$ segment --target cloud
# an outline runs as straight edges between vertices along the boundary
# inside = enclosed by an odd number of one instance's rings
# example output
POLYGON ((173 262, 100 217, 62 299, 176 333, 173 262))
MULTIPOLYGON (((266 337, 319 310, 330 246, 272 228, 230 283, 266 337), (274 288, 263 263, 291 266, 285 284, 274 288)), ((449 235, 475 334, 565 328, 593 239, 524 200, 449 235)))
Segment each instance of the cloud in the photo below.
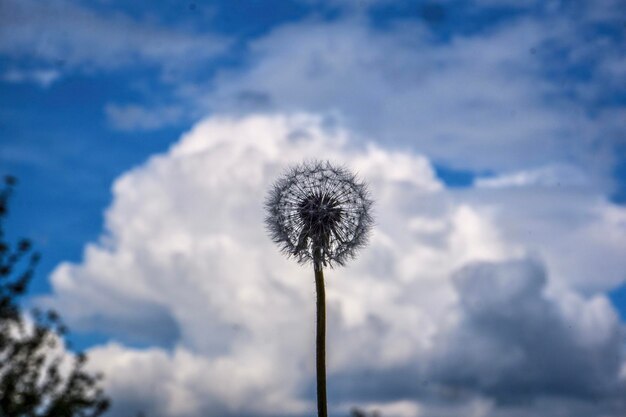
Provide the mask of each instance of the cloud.
MULTIPOLYGON (((60 0, 48 2, 6 1, 0 15, 0 53, 15 61, 20 74, 44 67, 63 75, 66 71, 94 72, 127 68, 140 64, 142 68, 158 68, 157 86, 164 92, 155 106, 153 96, 131 103, 109 102, 104 110, 112 128, 124 130, 151 130, 197 119, 209 112, 244 114, 261 111, 308 111, 340 116, 349 128, 397 148, 415 150, 442 165, 500 175, 546 166, 570 166, 581 171, 588 181, 608 192, 613 189, 613 168, 617 161, 615 147, 623 141, 624 105, 606 98, 620 89, 625 59, 619 48, 619 38, 595 29, 599 25, 621 25, 618 1, 602 1, 574 7, 564 3, 525 2, 513 17, 469 29, 463 25, 434 30, 425 20, 394 16, 382 27, 375 26, 377 7, 395 7, 393 1, 359 2, 359 7, 347 7, 336 20, 311 19, 280 25, 257 39, 247 40, 239 64, 212 68, 213 58, 237 51, 227 49, 231 43, 210 33, 186 30, 179 26, 159 27, 154 20, 133 18, 123 14, 87 8, 79 3, 60 0), (356 10, 371 8, 370 16, 356 10)), ((441 14, 483 12, 493 6, 493 1, 475 1, 458 8, 458 1, 434 4, 441 14)), ((409 6, 401 1, 398 10, 409 6)))
POLYGON ((53 84, 60 76, 60 72, 56 70, 52 69, 24 70, 12 69, 4 72, 1 79, 6 82, 13 83, 33 82, 37 84, 42 88, 46 88, 53 84))
POLYGON ((446 350, 440 351, 443 361, 435 363, 440 380, 469 389, 478 389, 501 402, 519 402, 535 396, 570 396, 576 398, 601 398, 615 388, 621 361, 622 335, 618 330, 618 320, 605 297, 594 297, 585 302, 575 298, 555 299, 544 293, 547 281, 544 269, 532 260, 498 263, 480 263, 467 265, 453 275, 453 284, 460 298, 458 315, 460 319, 451 335, 446 335, 446 350))
POLYGON ((212 58, 225 49, 226 41, 216 36, 166 29, 147 22, 138 21, 120 13, 98 13, 73 1, 55 0, 45 2, 29 0, 9 0, 3 2, 0 12, 0 53, 16 61, 53 63, 58 66, 58 70, 81 70, 87 72, 117 69, 137 64, 156 65, 168 72, 174 72, 212 58))
POLYGON ((303 114, 256 115, 243 117, 214 117, 201 121, 167 152, 156 156, 117 179, 102 239, 87 246, 81 263, 60 265, 51 276, 55 294, 50 300, 70 323, 110 333, 112 342, 91 349, 92 367, 106 372, 108 388, 115 400, 112 417, 141 409, 154 416, 243 415, 302 415, 314 408, 314 289, 310 270, 283 258, 268 238, 263 225, 263 199, 270 184, 288 164, 307 158, 328 158, 356 170, 369 183, 376 202, 376 226, 370 245, 348 267, 327 271, 329 392, 333 412, 346 412, 353 405, 376 406, 393 415, 438 416, 453 412, 465 415, 532 416, 539 410, 561 410, 568 415, 622 415, 626 407, 619 399, 625 386, 617 365, 624 362, 622 328, 603 292, 623 278, 624 209, 565 186, 553 201, 536 188, 475 189, 452 193, 437 179, 429 160, 418 154, 388 150, 364 140, 333 118, 303 114), (555 260, 563 253, 514 230, 539 224, 547 236, 572 231, 562 237, 571 253, 565 269, 555 260), (130 331, 159 344, 147 350, 124 346, 130 331), (606 265, 615 269, 607 279, 597 273, 606 265), (614 228, 612 238, 588 239, 594 233, 601 235, 614 228), (563 200, 554 213, 545 213, 554 201, 563 200), (153 330, 159 320, 169 324, 158 331, 153 330), (578 256, 586 251, 603 257, 578 256), (565 272, 578 269, 572 280, 565 272))
POLYGON ((592 184, 605 190, 611 189, 612 166, 615 162, 615 146, 623 141, 622 105, 608 98, 615 92, 619 77, 604 74, 619 73, 623 61, 616 40, 592 30, 593 23, 565 5, 557 4, 556 8, 541 7, 537 10, 518 13, 515 17, 474 30, 450 29, 451 33, 435 31, 421 20, 395 18, 382 28, 374 26, 367 17, 357 14, 330 21, 309 20, 280 26, 267 35, 250 43, 249 66, 221 71, 205 90, 196 86, 197 99, 210 111, 246 114, 250 107, 241 101, 242 96, 262 97, 263 106, 252 111, 307 111, 339 115, 347 126, 364 136, 373 137, 389 146, 419 152, 437 163, 463 169, 501 173, 526 170, 530 167, 570 166, 581 171, 592 184), (581 67, 590 73, 589 78, 581 76, 581 67))
POLYGON ((555 145, 558 141, 557 132, 570 124, 570 119, 544 104, 540 97, 542 86, 535 83, 539 66, 528 51, 542 41, 542 28, 531 22, 519 22, 500 29, 497 33, 455 38, 448 44, 433 43, 432 35, 421 24, 409 24, 386 31, 376 31, 357 20, 332 23, 312 23, 283 26, 251 46, 253 66, 240 74, 225 75, 217 84, 216 92, 210 99, 213 107, 224 109, 230 103, 237 109, 233 99, 242 91, 257 91, 270 97, 276 109, 299 109, 319 112, 336 111, 345 117, 347 124, 384 142, 418 149, 434 158, 469 168, 509 168, 530 162, 527 158, 558 158, 555 145), (528 150, 539 147, 549 152, 533 157, 528 150), (512 42, 517 44, 516 49, 509 48, 512 42))
POLYGON ((153 130, 176 123, 182 120, 184 116, 184 112, 183 108, 175 106, 167 106, 147 108, 140 105, 132 104, 121 105, 110 103, 105 106, 105 113, 110 123, 114 128, 125 131, 144 130, 153 130))
POLYGON ((475 182, 475 186, 480 187, 495 187, 493 188, 506 187, 541 186, 547 187, 556 186, 587 186, 589 182, 584 173, 578 168, 566 165, 552 165, 539 168, 504 174, 493 177, 478 178, 475 182))
POLYGON ((626 245, 626 214, 622 207, 611 204, 602 193, 588 187, 574 184, 568 184, 564 181, 561 185, 524 187, 478 188, 460 193, 468 203, 489 212, 499 231, 510 243, 524 246, 527 253, 536 255, 545 262, 550 272, 550 287, 571 288, 583 294, 595 294, 620 285, 626 277, 626 260, 619 254, 626 245))

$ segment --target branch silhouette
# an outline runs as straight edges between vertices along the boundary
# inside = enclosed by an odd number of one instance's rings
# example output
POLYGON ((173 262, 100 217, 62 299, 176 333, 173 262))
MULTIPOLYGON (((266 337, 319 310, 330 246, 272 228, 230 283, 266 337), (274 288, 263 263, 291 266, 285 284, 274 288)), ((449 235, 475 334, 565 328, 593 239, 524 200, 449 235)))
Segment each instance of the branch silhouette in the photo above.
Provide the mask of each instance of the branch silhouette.
POLYGON ((8 204, 16 184, 16 178, 7 175, 0 193, 0 417, 98 417, 109 408, 109 402, 99 385, 101 375, 92 375, 85 370, 86 354, 69 354, 71 366, 65 371, 64 359, 68 359, 68 354, 62 351, 62 342, 67 333, 67 328, 54 310, 43 311, 34 310, 29 318, 22 312, 19 301, 26 293, 40 258, 39 253, 34 251, 29 239, 20 239, 14 245, 6 240, 4 224, 9 212, 8 204))

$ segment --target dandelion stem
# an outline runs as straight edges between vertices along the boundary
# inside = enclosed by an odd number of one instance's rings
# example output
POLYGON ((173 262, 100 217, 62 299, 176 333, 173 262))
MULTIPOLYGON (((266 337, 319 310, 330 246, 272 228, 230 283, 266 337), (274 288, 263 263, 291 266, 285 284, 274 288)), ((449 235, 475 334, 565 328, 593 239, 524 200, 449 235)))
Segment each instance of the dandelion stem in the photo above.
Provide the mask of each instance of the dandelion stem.
POLYGON ((318 261, 320 256, 319 249, 315 249, 315 255, 316 261, 314 264, 316 290, 316 312, 317 316, 316 339, 316 356, 317 378, 317 397, 318 417, 327 417, 326 375, 325 356, 326 317, 324 280, 322 263, 318 261))
POLYGON ((369 199, 366 185, 356 180, 355 176, 345 169, 332 166, 329 162, 314 161, 293 167, 275 183, 266 201, 267 215, 266 222, 271 238, 280 246, 281 250, 301 263, 313 262, 316 287, 316 368, 318 417, 327 417, 326 358, 326 311, 323 267, 339 266, 355 256, 356 251, 365 245, 373 221, 369 211, 373 202, 369 199))

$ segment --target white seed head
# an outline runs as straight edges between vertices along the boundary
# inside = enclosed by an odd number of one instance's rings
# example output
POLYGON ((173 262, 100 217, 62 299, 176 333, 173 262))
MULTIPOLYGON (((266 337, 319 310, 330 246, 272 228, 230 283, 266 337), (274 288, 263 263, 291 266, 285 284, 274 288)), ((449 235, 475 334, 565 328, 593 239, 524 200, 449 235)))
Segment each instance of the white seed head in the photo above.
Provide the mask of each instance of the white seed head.
POLYGON ((315 161, 292 167, 276 182, 270 191, 266 203, 267 212, 266 225, 271 237, 287 255, 293 256, 299 263, 312 262, 318 267, 324 266, 342 265, 349 259, 354 257, 357 250, 365 245, 373 222, 370 212, 372 204, 365 185, 357 180, 354 175, 345 169, 333 166, 328 162, 315 161))

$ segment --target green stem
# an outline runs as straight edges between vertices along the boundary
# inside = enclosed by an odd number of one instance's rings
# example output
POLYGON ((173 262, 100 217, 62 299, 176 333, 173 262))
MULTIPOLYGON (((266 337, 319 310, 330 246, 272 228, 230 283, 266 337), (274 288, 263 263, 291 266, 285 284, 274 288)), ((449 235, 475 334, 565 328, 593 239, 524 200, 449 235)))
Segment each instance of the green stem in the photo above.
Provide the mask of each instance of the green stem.
POLYGON ((326 375, 325 356, 325 347, 326 319, 324 277, 321 262, 316 261, 314 266, 316 290, 317 323, 316 332, 316 357, 317 379, 317 395, 318 417, 327 417, 326 375))

